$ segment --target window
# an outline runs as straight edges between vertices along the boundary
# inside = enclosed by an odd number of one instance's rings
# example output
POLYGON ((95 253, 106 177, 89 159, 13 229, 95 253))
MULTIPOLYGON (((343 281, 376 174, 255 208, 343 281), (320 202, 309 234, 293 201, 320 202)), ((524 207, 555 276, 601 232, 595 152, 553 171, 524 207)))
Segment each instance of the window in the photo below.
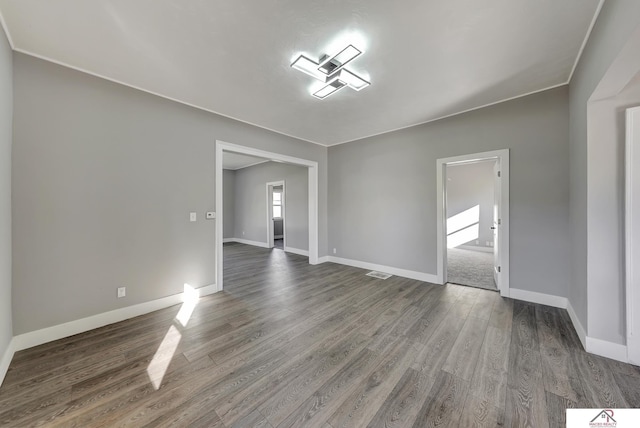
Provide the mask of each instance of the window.
POLYGON ((273 218, 282 218, 282 195, 281 191, 274 191, 273 194, 273 218))

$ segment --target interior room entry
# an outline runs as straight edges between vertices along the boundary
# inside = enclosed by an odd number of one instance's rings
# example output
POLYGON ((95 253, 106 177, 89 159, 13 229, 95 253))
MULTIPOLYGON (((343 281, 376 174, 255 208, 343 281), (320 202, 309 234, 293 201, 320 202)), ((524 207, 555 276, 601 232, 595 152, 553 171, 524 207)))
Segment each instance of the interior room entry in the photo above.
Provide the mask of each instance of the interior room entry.
POLYGON ((275 182, 270 182, 266 184, 267 188, 267 218, 268 240, 269 248, 275 248, 284 250, 286 241, 284 224, 285 220, 285 198, 284 181, 279 181, 275 182))
POLYGON ((499 213, 500 186, 497 182, 500 174, 496 159, 482 159, 469 162, 447 165, 445 169, 446 189, 445 211, 446 215, 446 242, 447 274, 448 282, 457 284, 497 290, 499 267, 499 213))

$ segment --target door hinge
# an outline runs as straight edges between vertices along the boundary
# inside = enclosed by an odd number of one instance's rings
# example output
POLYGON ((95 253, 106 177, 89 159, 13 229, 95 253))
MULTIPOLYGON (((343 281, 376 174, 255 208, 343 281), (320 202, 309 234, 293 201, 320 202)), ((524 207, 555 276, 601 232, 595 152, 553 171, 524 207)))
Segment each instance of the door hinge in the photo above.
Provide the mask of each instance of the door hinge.
POLYGON ((498 225, 501 225, 501 219, 498 219, 497 222, 498 225))
POLYGON ((500 274, 501 270, 501 266, 498 266, 498 271, 500 274))
POLYGON ((501 177, 501 171, 497 171, 497 176, 500 177, 501 177))

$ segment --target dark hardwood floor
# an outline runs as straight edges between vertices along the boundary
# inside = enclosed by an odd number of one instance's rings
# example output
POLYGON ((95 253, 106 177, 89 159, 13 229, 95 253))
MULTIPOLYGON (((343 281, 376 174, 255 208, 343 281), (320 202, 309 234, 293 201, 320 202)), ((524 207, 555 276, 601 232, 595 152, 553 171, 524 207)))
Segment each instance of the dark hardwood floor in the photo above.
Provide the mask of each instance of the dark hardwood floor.
POLYGON ((496 292, 451 285, 441 286, 395 277, 383 281, 365 276, 364 270, 328 263, 310 267, 305 257, 238 244, 226 244, 225 250, 225 291, 200 299, 185 327, 188 311, 177 306, 16 353, 0 391, 0 426, 15 427, 33 426, 236 427, 398 427, 463 426, 563 427, 566 407, 640 407, 640 370, 636 367, 584 353, 565 310, 500 298, 496 292))

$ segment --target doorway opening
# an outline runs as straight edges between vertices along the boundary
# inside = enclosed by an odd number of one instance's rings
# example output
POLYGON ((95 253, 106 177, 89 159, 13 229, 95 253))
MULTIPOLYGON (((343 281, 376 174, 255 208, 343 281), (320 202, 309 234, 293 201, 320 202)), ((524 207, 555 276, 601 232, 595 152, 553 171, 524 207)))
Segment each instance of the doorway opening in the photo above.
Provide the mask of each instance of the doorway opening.
POLYGON ((437 164, 438 210, 437 273, 438 281, 443 284, 448 282, 500 291, 502 296, 508 296, 509 288, 509 247, 508 243, 509 227, 508 198, 509 190, 509 150, 504 150, 472 154, 448 158, 438 159, 437 164))
POLYGON ((496 159, 489 159, 457 164, 445 165, 446 186, 447 188, 445 206, 447 243, 446 247, 447 267, 447 280, 451 283, 476 287, 491 290, 497 290, 495 254, 497 248, 495 244, 497 219, 496 205, 495 178, 497 163, 496 159))
POLYGON ((278 181, 266 183, 267 191, 267 225, 268 235, 267 240, 269 248, 274 248, 282 250, 286 249, 285 222, 285 181, 278 181))
MULTIPOLYGON (((224 287, 224 257, 223 253, 224 229, 224 211, 223 191, 224 187, 223 172, 223 154, 232 153, 257 157, 269 161, 301 166, 307 170, 307 200, 308 250, 304 251, 304 256, 308 257, 309 264, 318 264, 319 243, 318 222, 318 162, 303 159, 221 141, 216 141, 215 176, 215 201, 216 223, 215 241, 216 249, 216 291, 222 291, 224 287)), ((258 211, 261 218, 264 214, 264 208, 258 211)), ((291 253, 296 249, 289 249, 291 253)), ((265 242, 262 246, 268 246, 265 242)))

